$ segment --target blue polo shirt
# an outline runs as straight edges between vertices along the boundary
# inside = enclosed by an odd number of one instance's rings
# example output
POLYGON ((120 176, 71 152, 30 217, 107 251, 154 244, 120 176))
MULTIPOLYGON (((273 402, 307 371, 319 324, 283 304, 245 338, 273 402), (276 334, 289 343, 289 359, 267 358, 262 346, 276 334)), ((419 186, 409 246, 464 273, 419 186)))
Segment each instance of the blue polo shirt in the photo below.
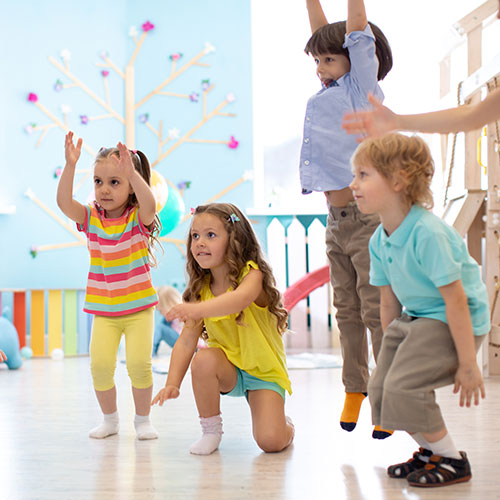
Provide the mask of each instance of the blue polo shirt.
POLYGON ((367 97, 371 91, 379 100, 383 100, 383 94, 377 82, 379 64, 375 51, 375 39, 369 23, 363 31, 355 31, 345 36, 344 47, 348 49, 351 67, 350 71, 337 80, 337 84, 322 89, 308 100, 307 105, 302 146, 300 158, 300 178, 303 192, 338 190, 345 188, 351 183, 353 177, 350 164, 350 159, 358 144, 355 135, 349 135, 341 127, 344 113, 358 109, 370 107, 367 97))
POLYGON ((444 299, 437 288, 461 280, 468 300, 474 334, 483 335, 490 331, 490 319, 488 298, 486 288, 481 278, 478 264, 469 254, 464 241, 457 231, 431 212, 420 206, 414 205, 399 227, 389 237, 380 224, 370 239, 369 247, 370 255, 370 284, 377 286, 389 285, 409 316, 428 317, 447 323, 444 299))

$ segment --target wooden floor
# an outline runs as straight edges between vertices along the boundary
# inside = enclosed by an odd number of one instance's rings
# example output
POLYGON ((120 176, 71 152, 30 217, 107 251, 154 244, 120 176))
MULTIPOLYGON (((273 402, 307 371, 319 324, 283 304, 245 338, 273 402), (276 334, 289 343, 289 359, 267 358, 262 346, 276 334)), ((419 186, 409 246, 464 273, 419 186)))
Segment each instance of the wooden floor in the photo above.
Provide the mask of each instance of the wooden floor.
MULTIPOLYGON (((252 440, 248 407, 244 399, 223 398, 224 435, 220 450, 207 457, 193 456, 188 453, 189 445, 198 438, 200 431, 189 378, 184 383, 180 398, 152 411, 153 422, 161 434, 158 440, 143 442, 136 441, 133 425, 133 406, 125 366, 119 363, 116 378, 119 396, 120 434, 104 440, 94 440, 87 437, 88 430, 101 420, 92 389, 87 358, 61 360, 28 360, 17 372, 0 368, 0 498, 5 500, 58 499, 201 499, 371 499, 470 499, 479 500, 500 498, 500 378, 486 379, 487 399, 479 408, 461 410, 449 387, 441 390, 439 396, 451 432, 459 448, 467 451, 472 464, 473 478, 469 483, 439 489, 425 490, 408 487, 405 481, 387 478, 385 470, 388 465, 410 457, 416 445, 402 432, 384 441, 372 440, 368 401, 364 404, 357 428, 351 434, 341 430, 337 421, 344 401, 339 369, 290 370, 294 393, 287 401, 287 411, 296 425, 296 441, 287 451, 277 454, 263 454, 252 440)), ((155 391, 164 384, 165 376, 154 374, 155 391)))

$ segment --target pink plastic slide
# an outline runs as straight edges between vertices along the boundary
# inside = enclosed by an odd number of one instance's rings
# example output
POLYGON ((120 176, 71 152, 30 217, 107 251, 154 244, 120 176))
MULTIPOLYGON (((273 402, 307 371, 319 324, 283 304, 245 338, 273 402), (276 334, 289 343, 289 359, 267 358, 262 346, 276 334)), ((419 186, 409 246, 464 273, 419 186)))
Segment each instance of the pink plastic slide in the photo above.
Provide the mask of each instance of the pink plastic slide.
POLYGON ((325 266, 314 271, 310 272, 294 284, 287 288, 283 295, 284 307, 289 313, 297 303, 308 296, 311 292, 327 283, 329 280, 329 266, 325 266))

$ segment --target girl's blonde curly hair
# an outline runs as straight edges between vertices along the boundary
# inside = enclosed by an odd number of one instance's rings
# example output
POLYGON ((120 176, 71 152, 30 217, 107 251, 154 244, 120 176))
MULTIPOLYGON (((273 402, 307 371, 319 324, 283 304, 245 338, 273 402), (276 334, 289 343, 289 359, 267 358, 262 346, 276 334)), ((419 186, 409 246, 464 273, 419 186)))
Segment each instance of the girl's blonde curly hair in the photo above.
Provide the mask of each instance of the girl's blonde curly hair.
MULTIPOLYGON (((210 214, 218 218, 223 224, 229 236, 225 259, 229 269, 229 280, 234 291, 238 286, 238 279, 243 268, 249 260, 254 261, 263 275, 263 289, 267 296, 269 311, 276 316, 278 330, 281 335, 286 331, 288 314, 283 307, 281 294, 276 287, 276 283, 270 266, 265 259, 254 231, 250 223, 243 213, 234 205, 227 203, 211 203, 198 206, 193 213, 193 218, 202 213, 210 214)), ((192 236, 190 230, 187 240, 187 259, 186 268, 189 278, 189 282, 183 294, 183 298, 185 302, 197 301, 201 299, 200 294, 208 275, 211 279, 210 270, 201 268, 193 256, 191 250, 192 236)), ((243 324, 243 313, 241 310, 236 319, 238 324, 243 324)))
POLYGON ((394 133, 378 138, 370 138, 363 141, 357 148, 352 157, 351 162, 353 166, 360 166, 367 164, 373 167, 386 179, 397 179, 403 183, 404 187, 402 192, 409 206, 417 204, 429 209, 433 208, 433 196, 430 188, 434 171, 434 163, 428 146, 424 140, 417 136, 406 136, 402 134, 394 133))

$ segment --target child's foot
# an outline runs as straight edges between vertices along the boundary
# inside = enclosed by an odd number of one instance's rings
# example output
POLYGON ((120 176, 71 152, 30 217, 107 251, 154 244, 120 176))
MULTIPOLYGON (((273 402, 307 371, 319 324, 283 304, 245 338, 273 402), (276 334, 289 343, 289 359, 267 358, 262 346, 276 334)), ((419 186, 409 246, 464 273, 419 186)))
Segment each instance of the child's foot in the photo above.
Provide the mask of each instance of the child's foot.
POLYGON ((118 433, 119 429, 119 417, 118 412, 115 412, 111 414, 103 414, 103 422, 98 426, 94 428, 89 431, 89 438, 102 439, 107 437, 118 433))
POLYGON ((388 430, 384 429, 379 426, 375 426, 373 431, 372 436, 375 439, 385 439, 393 434, 394 430, 388 430))
POLYGON ((429 459, 429 463, 425 465, 422 469, 416 470, 408 475, 407 479, 410 486, 423 487, 436 487, 445 486, 461 482, 469 481, 472 477, 470 465, 465 452, 460 451, 461 459, 456 459, 432 455, 429 459))
POLYGON ((152 425, 149 415, 145 416, 142 416, 135 414, 134 425, 136 431, 137 439, 142 440, 158 439, 158 433, 156 429, 152 425))
POLYGON ((418 470, 422 469, 426 466, 429 461, 429 459, 432 455, 432 451, 424 448, 419 448, 419 450, 413 454, 413 457, 408 460, 408 461, 389 466, 387 470, 388 475, 392 478, 405 478, 411 473, 418 470))
POLYGON ((367 394, 366 393, 346 392, 344 407, 341 416, 340 421, 340 425, 345 431, 351 432, 356 426, 362 402, 366 398, 367 394))
POLYGON ((210 417, 200 417, 200 421, 203 433, 201 438, 191 446, 190 453, 198 455, 209 455, 218 449, 223 434, 222 427, 222 419, 220 414, 210 417))

